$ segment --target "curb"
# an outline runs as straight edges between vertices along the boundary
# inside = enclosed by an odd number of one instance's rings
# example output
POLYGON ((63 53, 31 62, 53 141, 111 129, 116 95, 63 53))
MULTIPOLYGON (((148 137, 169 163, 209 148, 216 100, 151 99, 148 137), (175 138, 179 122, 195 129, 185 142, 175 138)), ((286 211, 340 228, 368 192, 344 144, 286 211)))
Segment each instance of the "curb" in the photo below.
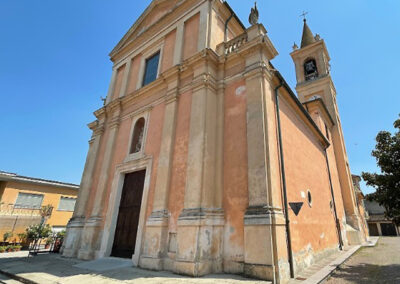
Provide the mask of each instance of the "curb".
POLYGON ((26 284, 40 284, 38 283, 33 281, 26 278, 21 277, 11 273, 1 270, 0 269, 0 274, 2 274, 12 279, 20 282, 26 284))

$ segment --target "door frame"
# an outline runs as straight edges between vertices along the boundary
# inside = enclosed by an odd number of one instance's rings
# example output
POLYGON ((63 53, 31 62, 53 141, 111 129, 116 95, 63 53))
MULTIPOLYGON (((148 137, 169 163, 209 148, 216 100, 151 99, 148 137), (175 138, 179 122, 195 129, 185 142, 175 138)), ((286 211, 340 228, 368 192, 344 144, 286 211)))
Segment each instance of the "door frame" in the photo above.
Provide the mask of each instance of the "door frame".
POLYGON ((127 174, 143 170, 146 170, 140 211, 139 216, 139 221, 134 254, 132 256, 132 261, 134 266, 138 266, 139 259, 142 245, 142 241, 144 234, 145 221, 150 181, 152 165, 152 158, 147 156, 143 158, 126 162, 117 166, 115 172, 111 188, 111 190, 103 234, 101 242, 101 247, 99 257, 108 257, 111 255, 115 234, 122 192, 125 176, 127 174))

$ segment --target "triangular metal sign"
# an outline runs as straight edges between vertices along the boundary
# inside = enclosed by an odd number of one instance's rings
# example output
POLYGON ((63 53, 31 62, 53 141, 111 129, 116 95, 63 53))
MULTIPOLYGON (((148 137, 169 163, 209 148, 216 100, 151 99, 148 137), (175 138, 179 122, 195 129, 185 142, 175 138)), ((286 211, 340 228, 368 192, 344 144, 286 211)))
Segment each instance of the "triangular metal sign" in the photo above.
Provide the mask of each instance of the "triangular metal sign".
POLYGON ((303 205, 303 202, 289 202, 289 204, 295 215, 298 216, 299 213, 303 205))

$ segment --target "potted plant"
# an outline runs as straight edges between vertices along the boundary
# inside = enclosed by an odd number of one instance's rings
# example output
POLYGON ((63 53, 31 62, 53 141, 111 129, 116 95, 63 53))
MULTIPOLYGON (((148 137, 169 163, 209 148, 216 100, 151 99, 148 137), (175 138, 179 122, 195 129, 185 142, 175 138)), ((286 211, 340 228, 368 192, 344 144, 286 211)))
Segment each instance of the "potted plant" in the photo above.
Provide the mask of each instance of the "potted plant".
POLYGON ((19 242, 22 247, 22 249, 27 249, 29 248, 30 240, 28 238, 26 233, 21 233, 17 234, 17 235, 19 239, 19 242))
POLYGON ((6 251, 6 247, 4 246, 0 246, 0 253, 4 253, 6 251))
POLYGON ((67 231, 63 230, 59 232, 55 235, 56 239, 54 245, 53 252, 58 253, 60 252, 63 242, 66 232, 67 231))
POLYGON ((14 251, 20 251, 22 246, 20 245, 16 245, 13 247, 14 251))
POLYGON ((49 236, 46 240, 45 245, 45 249, 49 249, 52 243, 53 243, 53 239, 50 237, 49 236))
POLYGON ((8 247, 7 245, 6 251, 9 252, 13 252, 14 250, 14 246, 10 245, 8 247))
POLYGON ((13 235, 13 233, 11 232, 7 232, 3 234, 3 242, 6 243, 7 243, 7 242, 13 235))

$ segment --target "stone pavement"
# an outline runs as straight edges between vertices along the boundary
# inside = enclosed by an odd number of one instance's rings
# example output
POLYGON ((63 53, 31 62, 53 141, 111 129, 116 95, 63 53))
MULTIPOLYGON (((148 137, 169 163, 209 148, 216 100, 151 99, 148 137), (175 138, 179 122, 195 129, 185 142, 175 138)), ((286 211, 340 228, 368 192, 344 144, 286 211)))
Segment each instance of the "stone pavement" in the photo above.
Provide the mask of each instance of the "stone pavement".
POLYGON ((361 249, 347 261, 339 267, 325 283, 328 284, 373 283, 391 283, 396 284, 400 283, 400 237, 381 237, 375 247, 364 247, 361 249))
MULTIPOLYGON (((236 275, 221 274, 208 276, 200 278, 192 278, 178 275, 168 272, 159 272, 140 269, 132 266, 130 260, 126 260, 114 258, 107 258, 99 260, 86 262, 81 260, 64 258, 56 254, 48 254, 31 257, 25 252, 0 254, 0 271, 16 276, 23 280, 33 283, 94 283, 98 284, 107 283, 142 283, 146 284, 161 283, 187 283, 191 284, 204 283, 208 283, 212 284, 219 283, 231 283, 235 284, 244 283, 253 284, 260 283, 267 284, 271 282, 249 279, 236 275)), ((291 280, 289 284, 313 284, 320 283, 326 279, 335 269, 357 251, 361 247, 357 246, 335 254, 312 266, 298 275, 296 279, 291 280)), ((397 240, 397 246, 392 244, 387 246, 383 244, 387 241, 386 238, 382 244, 386 250, 391 251, 392 247, 398 254, 394 259, 400 258, 400 238, 387 239, 390 240, 397 240)), ((2 276, 0 283, 12 284, 21 282, 11 280, 2 276)), ((400 277, 396 278, 399 282, 368 282, 371 283, 400 283, 400 277)), ((334 283, 365 283, 363 282, 331 282, 334 283)), ((377 239, 376 237, 369 245, 373 246, 377 239)), ((398 266, 392 269, 398 269, 400 274, 400 267, 398 266)), ((365 248, 374 251, 376 248, 365 248)))
POLYGON ((171 284, 175 283, 196 284, 215 284, 219 283, 224 284, 230 283, 235 284, 267 284, 271 282, 249 279, 236 275, 221 274, 215 275, 209 275, 205 277, 197 278, 186 277, 166 272, 160 272, 145 270, 134 267, 121 267, 111 258, 105 261, 116 267, 111 269, 105 268, 105 262, 95 263, 85 262, 80 260, 63 258, 55 254, 50 254, 40 255, 33 257, 27 257, 21 254, 12 257, 12 254, 6 254, 9 256, 0 258, 0 270, 4 272, 12 274, 34 283, 47 284, 61 283, 65 284, 88 283, 102 284, 105 283, 136 283, 151 284, 156 283, 171 284))

